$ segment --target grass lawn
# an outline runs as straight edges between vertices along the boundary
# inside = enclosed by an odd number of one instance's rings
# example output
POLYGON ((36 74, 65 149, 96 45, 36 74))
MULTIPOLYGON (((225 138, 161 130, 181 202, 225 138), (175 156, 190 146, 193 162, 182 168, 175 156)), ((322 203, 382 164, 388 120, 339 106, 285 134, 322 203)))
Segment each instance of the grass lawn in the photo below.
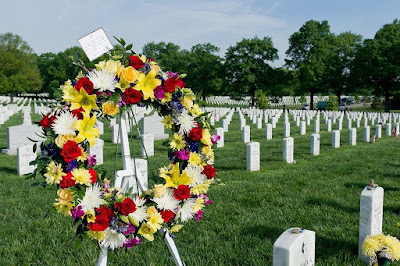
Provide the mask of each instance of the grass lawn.
MULTIPOLYGON (((246 144, 242 143, 238 116, 236 112, 225 136, 225 147, 215 150, 217 175, 221 182, 210 189, 209 195, 214 204, 205 208, 202 222, 189 221, 176 237, 176 242, 182 258, 186 265, 272 265, 273 242, 289 227, 300 226, 316 232, 316 265, 363 265, 357 258, 359 213, 359 199, 362 189, 373 179, 385 189, 383 232, 399 237, 400 230, 395 226, 400 220, 400 165, 399 156, 400 140, 385 136, 374 144, 363 142, 362 127, 357 130, 358 145, 349 146, 349 130, 343 129, 341 133, 341 146, 338 150, 331 147, 332 133, 324 131, 326 127, 321 118, 321 155, 316 157, 310 155, 310 138, 314 123, 307 127, 307 136, 300 136, 298 128, 291 119, 291 130, 295 146, 295 164, 287 164, 282 161, 283 116, 273 131, 273 140, 264 140, 264 129, 258 129, 247 119, 247 124, 251 126, 251 140, 261 142, 261 172, 246 172, 246 144)), ((29 187, 32 182, 16 175, 17 157, 0 154, 0 204, 1 208, 0 223, 0 265, 34 264, 39 265, 95 265, 99 251, 94 241, 85 240, 80 247, 75 247, 75 229, 70 218, 52 212, 45 218, 56 197, 56 188, 29 187)), ((128 251, 120 250, 109 261, 109 265, 174 265, 173 261, 162 239, 158 237, 153 243, 147 242, 128 251)), ((120 157, 115 165, 115 145, 111 143, 111 128, 105 125, 104 167, 112 174, 116 168, 121 169, 120 157)), ((158 168, 168 163, 167 150, 160 141, 155 141, 156 156, 149 161, 156 175, 158 168)), ((15 114, 0 130, 0 148, 5 148, 7 144, 6 127, 22 123, 21 114, 15 114)), ((140 154, 139 142, 135 141, 135 153, 140 154)), ((39 116, 35 115, 32 120, 39 121, 39 116)), ((376 129, 372 125, 371 134, 376 129)))

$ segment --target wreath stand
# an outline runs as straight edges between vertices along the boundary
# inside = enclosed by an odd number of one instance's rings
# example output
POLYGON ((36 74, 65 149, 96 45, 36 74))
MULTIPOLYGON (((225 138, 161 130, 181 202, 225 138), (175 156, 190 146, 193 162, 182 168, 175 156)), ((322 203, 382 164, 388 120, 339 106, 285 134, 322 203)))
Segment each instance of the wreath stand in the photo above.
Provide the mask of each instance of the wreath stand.
MULTIPOLYGON (((115 181, 114 186, 122 188, 124 192, 132 188, 132 194, 139 194, 143 191, 147 190, 147 186, 148 182, 144 178, 136 166, 136 158, 134 154, 131 157, 130 150, 130 145, 128 135, 128 126, 132 129, 130 122, 133 118, 137 126, 136 118, 132 109, 131 111, 123 114, 124 115, 119 115, 119 127, 117 139, 120 138, 123 166, 123 170, 115 171, 115 181)), ((164 240, 177 266, 184 266, 173 238, 167 230, 164 230, 164 240)), ((108 248, 101 247, 99 257, 97 262, 97 266, 106 266, 108 257, 108 248)), ((116 165, 118 154, 118 142, 116 148, 115 170, 116 170, 116 165)), ((141 139, 141 144, 145 151, 147 161, 148 158, 143 141, 141 139)), ((130 142, 133 150, 133 139, 131 135, 130 142)), ((138 133, 140 137, 140 129, 137 127, 138 133)))

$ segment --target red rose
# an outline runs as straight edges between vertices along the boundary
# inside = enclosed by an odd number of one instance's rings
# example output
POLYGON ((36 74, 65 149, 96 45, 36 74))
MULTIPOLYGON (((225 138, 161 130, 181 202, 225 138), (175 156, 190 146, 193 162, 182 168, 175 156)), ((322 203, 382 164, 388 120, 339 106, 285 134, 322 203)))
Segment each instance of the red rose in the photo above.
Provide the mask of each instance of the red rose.
POLYGON ((114 207, 116 208, 118 212, 124 215, 128 215, 128 214, 133 212, 136 210, 136 206, 132 199, 128 197, 121 203, 114 203, 114 207))
POLYGON ((179 78, 178 78, 175 83, 175 88, 177 86, 181 89, 187 85, 179 78))
POLYGON ((113 210, 104 205, 102 206, 101 207, 96 209, 97 215, 99 216, 103 216, 108 218, 106 219, 109 219, 115 215, 113 210))
POLYGON ((177 85, 180 89, 187 85, 179 78, 177 79, 171 78, 170 78, 164 81, 164 87, 166 91, 171 92, 175 91, 177 85))
POLYGON ((182 200, 190 197, 190 190, 189 186, 185 185, 179 185, 177 189, 174 190, 174 197, 179 200, 182 200))
POLYGON ((75 185, 76 181, 72 179, 72 175, 71 172, 68 172, 65 177, 64 175, 63 178, 60 182, 60 187, 63 188, 67 188, 71 187, 75 185))
POLYGON ((198 127, 197 128, 193 128, 190 132, 189 134, 189 138, 194 141, 197 141, 201 139, 202 137, 202 129, 198 127))
POLYGON ((50 127, 56 119, 56 117, 55 116, 51 116, 49 112, 48 114, 45 115, 40 122, 40 125, 44 128, 50 128, 50 127))
POLYGON ((62 151, 61 150, 61 154, 63 157, 65 162, 67 163, 75 159, 80 156, 82 152, 81 149, 75 141, 69 140, 65 143, 65 144, 62 151))
POLYGON ((97 215, 94 223, 89 223, 89 226, 90 230, 95 231, 104 231, 109 225, 109 220, 106 216, 102 215, 97 215))
POLYGON ((202 174, 206 175, 208 179, 210 179, 214 178, 216 173, 216 169, 211 165, 206 165, 203 170, 202 173, 202 174))
POLYGON ((142 68, 145 64, 140 58, 139 56, 135 56, 131 55, 130 57, 129 55, 129 65, 136 69, 136 70, 142 68))
POLYGON ((142 92, 134 89, 132 88, 127 88, 124 92, 122 96, 122 100, 127 104, 134 104, 139 102, 142 100, 143 96, 142 92))
POLYGON ((73 110, 72 111, 72 115, 78 119, 78 120, 82 120, 83 119, 83 115, 82 112, 84 111, 82 107, 81 108, 73 110))
POLYGON ((94 169, 92 169, 92 168, 88 170, 92 177, 90 178, 93 185, 95 183, 97 178, 97 174, 94 169))
POLYGON ((92 95, 94 93, 94 89, 93 84, 90 80, 90 79, 86 77, 82 77, 84 78, 79 79, 75 85, 75 89, 79 92, 81 88, 84 88, 86 92, 90 95, 92 95))
POLYGON ((175 215, 175 213, 173 211, 167 210, 166 211, 162 210, 161 209, 160 213, 165 223, 168 223, 175 215))

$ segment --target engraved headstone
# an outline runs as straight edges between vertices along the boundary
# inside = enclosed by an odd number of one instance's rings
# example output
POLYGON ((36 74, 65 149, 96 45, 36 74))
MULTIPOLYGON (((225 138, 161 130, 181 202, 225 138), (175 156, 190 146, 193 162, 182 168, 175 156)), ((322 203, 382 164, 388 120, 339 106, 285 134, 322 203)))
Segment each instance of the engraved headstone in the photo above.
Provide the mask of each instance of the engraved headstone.
POLYGON ((335 148, 339 148, 340 146, 340 131, 338 130, 334 130, 332 134, 332 147, 335 148))
POLYGON ((96 157, 96 165, 102 165, 104 161, 103 158, 103 152, 104 140, 103 140, 99 138, 96 141, 95 145, 94 145, 88 149, 89 154, 93 156, 94 154, 96 157))
POLYGON ((357 129, 355 128, 351 128, 349 134, 349 144, 353 146, 355 146, 357 142, 357 129))
POLYGON ((7 128, 7 149, 3 149, 2 152, 7 154, 10 155, 16 155, 17 153, 17 148, 24 145, 29 144, 33 144, 31 140, 28 139, 28 137, 33 140, 38 141, 42 140, 44 139, 40 137, 42 134, 42 128, 36 125, 19 125, 17 126, 12 126, 7 128))
POLYGON ((150 134, 141 135, 141 156, 144 157, 148 156, 146 157, 154 156, 154 139, 153 135, 149 133, 150 134))
POLYGON ((311 135, 311 147, 310 151, 311 155, 315 155, 316 156, 320 154, 320 134, 315 133, 311 135))
POLYGON ((315 133, 319 133, 320 131, 320 120, 319 119, 315 119, 314 124, 314 131, 315 133))
POLYGON ((329 119, 327 121, 327 130, 328 132, 332 131, 332 121, 333 120, 329 119))
POLYGON ((266 124, 265 127, 265 139, 270 140, 272 139, 272 124, 266 124))
POLYGON ((27 145, 21 146, 17 148, 17 172, 19 176, 21 176, 27 174, 33 173, 36 168, 36 166, 34 165, 30 165, 30 162, 34 161, 36 159, 37 155, 33 151, 33 145, 29 144, 27 145))
POLYGON ((148 117, 143 117, 141 120, 141 134, 146 134, 150 133, 154 135, 154 140, 164 139, 168 139, 169 135, 164 133, 165 126, 161 123, 162 118, 158 116, 150 116, 148 117))
POLYGON ((381 138, 382 136, 382 125, 378 124, 376 127, 376 138, 381 138))
POLYGON ((391 136, 392 135, 392 131, 391 124, 389 123, 387 124, 386 125, 386 136, 391 136))
POLYGON ((257 127, 256 125, 257 129, 261 129, 262 127, 262 119, 263 118, 259 117, 257 119, 257 127))
POLYGON ((216 128, 216 133, 220 138, 217 142, 217 143, 216 147, 219 148, 224 147, 224 132, 223 128, 216 128))
POLYGON ((283 139, 283 161, 287 162, 288 163, 294 163, 294 140, 292 137, 288 137, 283 139))
POLYGON ((252 171, 259 171, 260 169, 260 143, 258 142, 251 142, 247 144, 247 170, 252 171))
POLYGON ((250 141, 250 126, 245 126, 242 131, 242 141, 245 143, 249 143, 250 141))

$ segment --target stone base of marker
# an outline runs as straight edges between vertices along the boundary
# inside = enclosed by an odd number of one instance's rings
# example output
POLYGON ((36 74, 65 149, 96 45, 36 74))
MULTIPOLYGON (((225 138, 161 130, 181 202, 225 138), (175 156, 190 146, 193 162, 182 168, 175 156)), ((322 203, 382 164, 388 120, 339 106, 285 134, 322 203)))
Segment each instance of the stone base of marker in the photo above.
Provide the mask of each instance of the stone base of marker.
POLYGON ((288 137, 283 139, 283 161, 287 162, 288 163, 294 163, 294 140, 292 137, 288 137))
POLYGON ((251 142, 247 144, 247 161, 246 159, 247 165, 247 170, 252 171, 259 171, 260 169, 260 143, 258 142, 251 142))
POLYGON ((361 246, 367 236, 375 235, 382 233, 383 209, 384 188, 380 187, 371 188, 370 186, 366 186, 362 192, 360 198, 360 211, 359 230, 358 257, 364 261, 365 263, 369 263, 369 257, 364 256, 362 253, 361 246))
POLYGON ((311 135, 311 145, 310 151, 311 155, 318 156, 320 153, 320 134, 317 134, 315 133, 311 135))
POLYGON ((315 266, 315 232, 306 229, 298 228, 290 228, 281 234, 275 242, 273 246, 273 266, 315 266))

